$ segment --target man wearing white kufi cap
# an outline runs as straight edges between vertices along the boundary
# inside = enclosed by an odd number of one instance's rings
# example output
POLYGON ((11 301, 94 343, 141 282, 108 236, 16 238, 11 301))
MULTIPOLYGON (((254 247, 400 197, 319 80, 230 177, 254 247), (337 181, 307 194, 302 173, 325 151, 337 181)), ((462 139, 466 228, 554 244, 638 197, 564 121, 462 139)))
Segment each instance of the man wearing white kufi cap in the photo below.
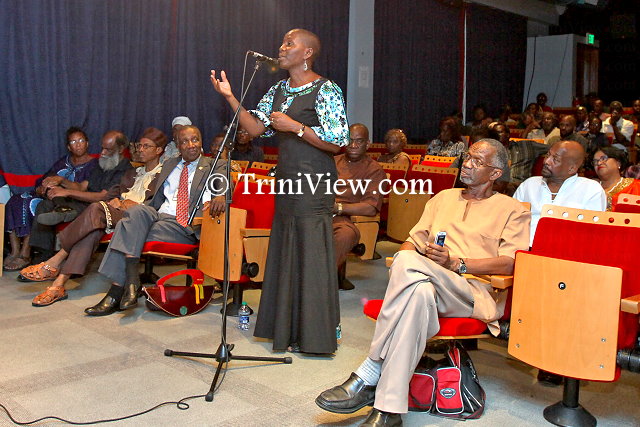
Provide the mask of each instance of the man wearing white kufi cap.
POLYGON ((179 156, 179 152, 177 148, 176 142, 178 132, 185 126, 189 126, 193 124, 188 117, 184 116, 176 116, 172 121, 172 128, 173 140, 168 143, 165 149, 165 151, 160 160, 162 164, 167 159, 179 156))

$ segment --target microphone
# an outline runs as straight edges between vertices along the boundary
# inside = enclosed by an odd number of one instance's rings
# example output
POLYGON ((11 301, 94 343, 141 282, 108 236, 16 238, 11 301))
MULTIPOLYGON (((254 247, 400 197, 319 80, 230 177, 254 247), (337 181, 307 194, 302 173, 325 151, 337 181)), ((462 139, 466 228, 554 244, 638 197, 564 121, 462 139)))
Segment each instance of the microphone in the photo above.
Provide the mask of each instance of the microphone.
POLYGON ((253 51, 249 50, 247 53, 252 56, 258 61, 264 62, 273 67, 279 68, 279 63, 277 59, 269 57, 260 53, 253 51))

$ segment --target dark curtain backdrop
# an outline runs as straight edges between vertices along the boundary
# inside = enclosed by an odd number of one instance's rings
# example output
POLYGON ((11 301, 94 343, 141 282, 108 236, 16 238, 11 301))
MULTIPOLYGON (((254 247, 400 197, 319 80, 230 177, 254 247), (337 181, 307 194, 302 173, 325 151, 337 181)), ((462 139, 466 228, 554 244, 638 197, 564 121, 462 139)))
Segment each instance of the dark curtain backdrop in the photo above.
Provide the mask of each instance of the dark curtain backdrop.
POLYGON ((446 5, 437 0, 387 0, 375 2, 375 59, 373 108, 374 120, 373 141, 382 141, 386 130, 393 128, 403 128, 411 139, 432 139, 437 136, 439 120, 459 108, 460 70, 460 37, 462 29, 460 17, 460 8, 446 5))
POLYGON ((526 18, 506 12, 474 4, 467 4, 467 45, 466 52, 467 62, 466 107, 466 119, 470 122, 473 105, 484 103, 488 109, 491 116, 497 115, 500 105, 509 102, 516 113, 520 111, 523 97, 523 85, 525 72, 527 28, 526 18))
MULTIPOLYGON (((156 126, 169 134, 173 116, 186 115, 202 130, 206 149, 211 139, 232 118, 228 105, 213 89, 209 79, 210 69, 225 70, 239 98, 244 52, 254 50, 276 58, 283 34, 291 28, 302 27, 317 33, 323 42, 323 50, 315 68, 321 74, 336 81, 346 93, 349 1, 340 0, 301 3, 294 0, 260 1, 246 0, 0 0, 3 12, 0 18, 0 96, 0 129, 4 138, 0 148, 0 170, 5 172, 8 180, 21 182, 12 175, 42 174, 57 159, 66 153, 64 132, 72 124, 86 129, 91 141, 90 152, 99 152, 100 136, 108 129, 119 129, 135 141, 145 127, 156 126)), ((253 107, 272 83, 286 76, 284 71, 269 75, 264 69, 259 71, 244 105, 253 107)))

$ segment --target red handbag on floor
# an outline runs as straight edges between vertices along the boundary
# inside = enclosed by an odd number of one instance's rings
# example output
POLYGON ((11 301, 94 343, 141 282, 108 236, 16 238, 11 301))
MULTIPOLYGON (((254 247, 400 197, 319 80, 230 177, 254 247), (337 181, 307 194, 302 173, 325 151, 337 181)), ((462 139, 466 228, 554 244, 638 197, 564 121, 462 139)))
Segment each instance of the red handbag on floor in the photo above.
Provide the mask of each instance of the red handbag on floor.
POLYGON ((214 292, 214 286, 204 285, 204 275, 202 271, 195 269, 187 269, 172 273, 159 279, 156 285, 144 288, 148 304, 173 316, 184 316, 194 314, 202 310, 209 304, 214 292), (187 286, 166 284, 167 280, 178 276, 189 275, 192 280, 192 284, 187 286))
POLYGON ((484 410, 486 395, 480 383, 472 361, 467 352, 457 341, 452 340, 444 359, 437 361, 430 358, 423 358, 413 374, 410 384, 409 393, 409 411, 427 412, 447 418, 464 419, 479 419, 484 410))

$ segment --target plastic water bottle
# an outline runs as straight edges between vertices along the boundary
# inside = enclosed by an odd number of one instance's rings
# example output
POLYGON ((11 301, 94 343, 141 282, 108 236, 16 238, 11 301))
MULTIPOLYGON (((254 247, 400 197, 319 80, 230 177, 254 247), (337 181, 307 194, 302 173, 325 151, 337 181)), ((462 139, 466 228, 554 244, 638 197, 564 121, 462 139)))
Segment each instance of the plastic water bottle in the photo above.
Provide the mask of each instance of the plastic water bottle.
POLYGON ((241 306, 238 311, 238 328, 244 331, 249 330, 250 324, 250 316, 251 312, 246 302, 243 302, 241 306))

